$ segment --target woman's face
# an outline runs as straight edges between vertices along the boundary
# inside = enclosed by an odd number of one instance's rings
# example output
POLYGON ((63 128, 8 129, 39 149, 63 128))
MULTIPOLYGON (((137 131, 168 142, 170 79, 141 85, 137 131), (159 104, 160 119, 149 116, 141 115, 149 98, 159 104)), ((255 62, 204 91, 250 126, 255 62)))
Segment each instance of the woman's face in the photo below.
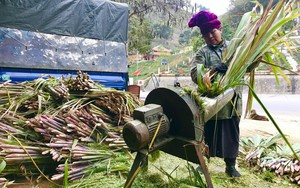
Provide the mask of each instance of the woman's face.
POLYGON ((222 35, 222 29, 215 29, 211 30, 208 34, 202 35, 202 36, 204 39, 207 45, 217 45, 221 43, 223 39, 222 38, 221 33, 222 35))

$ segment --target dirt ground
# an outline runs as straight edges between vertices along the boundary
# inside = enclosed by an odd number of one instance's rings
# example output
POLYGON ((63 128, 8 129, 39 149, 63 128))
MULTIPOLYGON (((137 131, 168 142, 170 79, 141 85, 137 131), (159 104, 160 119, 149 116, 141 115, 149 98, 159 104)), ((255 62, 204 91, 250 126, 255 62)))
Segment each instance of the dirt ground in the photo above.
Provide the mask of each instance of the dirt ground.
MULTIPOLYGON (((280 133, 278 131, 271 121, 262 121, 247 119, 243 119, 242 117, 240 125, 240 135, 241 137, 258 135, 267 137, 278 134, 280 133)), ((275 121, 285 135, 288 135, 288 140, 292 143, 300 143, 300 117, 290 116, 287 115, 283 116, 277 115, 273 115, 273 117, 275 121)))

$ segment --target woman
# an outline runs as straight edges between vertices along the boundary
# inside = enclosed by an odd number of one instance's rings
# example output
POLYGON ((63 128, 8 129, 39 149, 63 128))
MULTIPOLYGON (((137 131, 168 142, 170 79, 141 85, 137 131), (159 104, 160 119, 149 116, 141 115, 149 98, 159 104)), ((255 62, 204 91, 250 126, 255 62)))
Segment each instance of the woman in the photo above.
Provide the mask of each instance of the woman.
MULTIPOLYGON (((226 165, 225 173, 232 177, 240 177, 240 174, 235 167, 239 149, 239 125, 241 113, 241 107, 242 103, 241 98, 241 92, 236 92, 231 102, 226 105, 210 120, 205 124, 204 133, 205 142, 209 147, 209 153, 211 157, 217 157, 224 158, 226 165), (232 104, 236 104, 234 108, 232 104)), ((197 76, 196 63, 203 64, 209 71, 204 77, 204 81, 209 82, 210 77, 214 72, 223 73, 227 72, 227 66, 222 61, 222 55, 228 43, 222 38, 222 26, 216 15, 208 11, 201 11, 192 17, 188 23, 189 27, 199 26, 202 36, 207 45, 198 50, 193 60, 195 66, 191 71, 192 80, 197 84, 197 76)))

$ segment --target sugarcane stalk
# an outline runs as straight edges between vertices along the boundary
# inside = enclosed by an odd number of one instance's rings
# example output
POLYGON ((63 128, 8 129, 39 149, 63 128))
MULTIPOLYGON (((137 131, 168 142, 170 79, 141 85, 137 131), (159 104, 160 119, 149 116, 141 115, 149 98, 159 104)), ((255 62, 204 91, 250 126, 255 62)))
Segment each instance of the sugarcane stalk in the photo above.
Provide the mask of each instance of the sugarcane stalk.
MULTIPOLYGON (((25 153, 23 149, 15 149, 5 148, 7 149, 4 149, 0 152, 3 153, 1 152, 6 153, 25 153)), ((32 153, 38 153, 38 151, 34 150, 29 150, 28 148, 27 152, 30 153, 34 154, 32 153)))
POLYGON ((58 131, 63 131, 62 128, 62 126, 58 125, 55 121, 55 123, 49 121, 50 117, 49 119, 47 116, 41 116, 40 119, 41 123, 44 128, 50 128, 54 129, 58 131))
POLYGON ((7 131, 11 133, 21 133, 21 131, 11 126, 4 123, 0 122, 0 129, 4 131, 2 132, 6 132, 7 131))
POLYGON ((82 129, 78 126, 74 124, 70 123, 69 123, 66 125, 74 130, 71 132, 74 132, 79 135, 81 136, 85 136, 84 137, 89 135, 89 132, 86 131, 82 129))

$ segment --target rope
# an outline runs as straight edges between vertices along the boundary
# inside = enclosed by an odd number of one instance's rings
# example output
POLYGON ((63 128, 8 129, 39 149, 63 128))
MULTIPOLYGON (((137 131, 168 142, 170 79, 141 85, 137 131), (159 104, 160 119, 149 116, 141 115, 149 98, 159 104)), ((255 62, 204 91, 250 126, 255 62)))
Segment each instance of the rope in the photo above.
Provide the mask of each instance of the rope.
POLYGON ((160 120, 155 132, 153 137, 150 143, 149 148, 150 149, 151 149, 155 139, 157 135, 159 130, 164 116, 161 116, 160 120))

